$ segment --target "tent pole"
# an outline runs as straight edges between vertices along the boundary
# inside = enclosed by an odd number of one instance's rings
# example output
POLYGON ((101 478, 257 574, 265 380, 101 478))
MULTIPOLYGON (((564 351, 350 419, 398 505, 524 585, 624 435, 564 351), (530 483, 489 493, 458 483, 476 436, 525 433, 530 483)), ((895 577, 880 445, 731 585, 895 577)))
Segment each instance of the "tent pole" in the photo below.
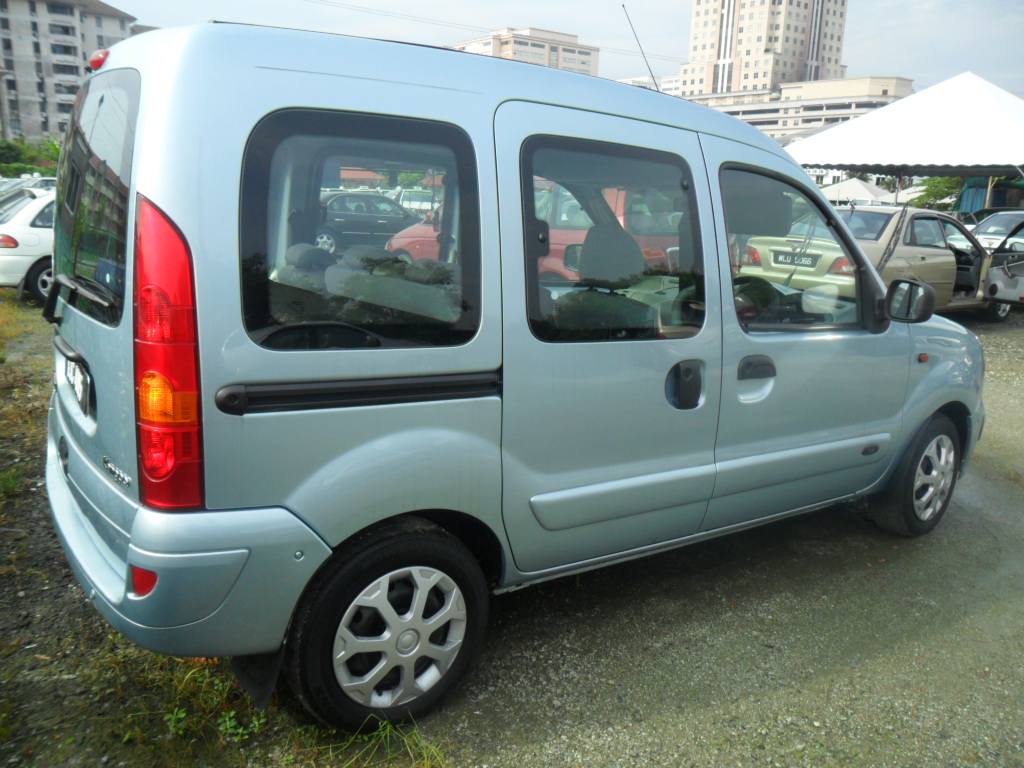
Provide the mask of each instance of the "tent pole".
POLYGON ((988 181, 986 199, 984 207, 987 208, 991 207, 991 197, 993 188, 998 178, 999 177, 988 177, 988 181))

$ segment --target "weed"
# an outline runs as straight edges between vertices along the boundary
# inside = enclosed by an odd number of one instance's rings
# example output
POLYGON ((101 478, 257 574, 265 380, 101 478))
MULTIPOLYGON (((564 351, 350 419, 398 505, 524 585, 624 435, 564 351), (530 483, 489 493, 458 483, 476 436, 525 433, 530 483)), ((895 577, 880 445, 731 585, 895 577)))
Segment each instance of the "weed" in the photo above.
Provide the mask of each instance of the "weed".
POLYGON ((6 470, 0 471, 0 500, 12 497, 18 493, 24 478, 25 471, 24 467, 16 467, 6 470))

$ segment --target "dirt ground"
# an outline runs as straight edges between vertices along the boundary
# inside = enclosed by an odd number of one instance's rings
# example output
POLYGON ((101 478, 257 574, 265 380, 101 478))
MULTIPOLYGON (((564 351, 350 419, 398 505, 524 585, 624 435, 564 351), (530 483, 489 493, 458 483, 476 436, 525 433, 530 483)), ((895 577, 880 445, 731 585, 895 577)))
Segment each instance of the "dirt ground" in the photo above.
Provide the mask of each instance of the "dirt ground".
MULTIPOLYGON (((371 764, 494 766, 1024 766, 1024 465, 1020 453, 1024 416, 1024 311, 999 325, 958 317, 981 337, 987 353, 987 433, 942 525, 933 535, 909 541, 879 532, 852 509, 830 510, 646 559, 495 598, 485 651, 466 683, 441 710, 419 725, 419 734, 441 752, 434 758, 396 758, 371 764)), ((0 472, 16 469, 0 501, 0 765, 202 765, 207 766, 346 765, 337 734, 317 728, 282 694, 262 713, 254 712, 222 664, 167 659, 135 649, 113 634, 94 611, 68 571, 49 518, 43 483, 45 396, 50 381, 51 335, 43 322, 12 345, 0 369, 0 395, 6 405, 0 431, 0 472)))

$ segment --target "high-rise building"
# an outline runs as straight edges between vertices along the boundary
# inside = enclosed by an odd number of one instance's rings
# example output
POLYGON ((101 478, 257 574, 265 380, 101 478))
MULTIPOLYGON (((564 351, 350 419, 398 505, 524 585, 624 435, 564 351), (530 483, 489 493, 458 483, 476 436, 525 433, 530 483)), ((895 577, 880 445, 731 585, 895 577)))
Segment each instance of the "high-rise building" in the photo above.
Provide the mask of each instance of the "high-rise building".
POLYGON ((846 0, 693 0, 689 57, 689 62, 680 69, 683 97, 741 91, 774 90, 782 83, 843 78, 847 69, 841 62, 846 13, 846 0))
POLYGON ((0 0, 0 53, 2 57, 0 104, 0 130, 4 139, 23 137, 30 139, 47 138, 64 133, 74 105, 76 95, 87 71, 89 56, 96 50, 108 47, 132 34, 133 17, 97 0, 72 0, 65 2, 48 2, 44 0, 0 0))
POLYGON ((481 37, 457 43, 449 47, 459 50, 496 57, 518 60, 564 70, 597 76, 600 48, 579 44, 578 36, 534 28, 505 28, 481 37))

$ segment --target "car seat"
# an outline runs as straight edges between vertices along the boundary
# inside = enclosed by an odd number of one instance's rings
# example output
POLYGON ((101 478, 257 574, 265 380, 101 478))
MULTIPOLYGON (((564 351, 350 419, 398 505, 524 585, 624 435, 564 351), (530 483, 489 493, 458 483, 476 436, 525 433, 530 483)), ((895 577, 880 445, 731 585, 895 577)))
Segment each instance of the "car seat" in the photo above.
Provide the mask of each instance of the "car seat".
POLYGON ((601 224, 588 230, 581 249, 579 265, 579 285, 584 289, 575 290, 561 296, 552 303, 551 320, 558 332, 558 340, 591 340, 653 337, 658 326, 657 310, 645 303, 628 298, 617 291, 630 287, 644 275, 646 266, 642 251, 634 238, 616 224, 601 224))

